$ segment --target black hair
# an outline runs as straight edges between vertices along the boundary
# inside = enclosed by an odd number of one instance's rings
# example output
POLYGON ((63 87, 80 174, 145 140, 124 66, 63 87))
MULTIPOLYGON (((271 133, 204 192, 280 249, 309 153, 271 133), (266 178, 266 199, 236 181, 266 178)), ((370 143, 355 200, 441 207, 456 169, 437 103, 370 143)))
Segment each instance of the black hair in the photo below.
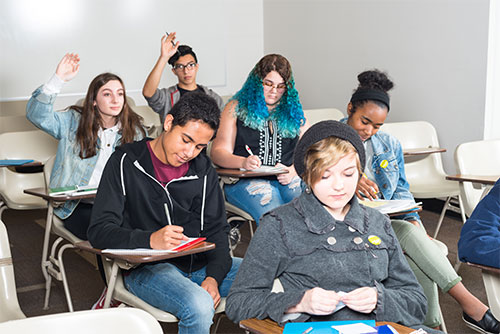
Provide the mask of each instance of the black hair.
POLYGON ((177 125, 182 126, 186 125, 190 121, 201 121, 209 125, 214 131, 212 139, 215 138, 216 133, 219 126, 220 116, 220 110, 218 105, 214 98, 211 97, 204 93, 194 91, 196 92, 189 92, 184 94, 180 99, 172 108, 169 113, 169 114, 173 116, 172 127, 177 125))
POLYGON ((196 55, 190 46, 186 45, 180 45, 178 48, 176 53, 172 56, 170 58, 168 61, 169 64, 173 67, 178 59, 181 57, 189 54, 192 55, 195 60, 196 63, 198 63, 196 55))
POLYGON ((351 111, 355 112, 357 108, 362 106, 369 102, 373 102, 374 103, 382 108, 387 108, 389 111, 389 97, 387 92, 392 89, 394 85, 386 73, 376 69, 361 72, 357 77, 359 84, 353 94, 353 98, 351 99, 352 107, 351 111), (361 96, 371 96, 374 98, 364 98, 361 96))

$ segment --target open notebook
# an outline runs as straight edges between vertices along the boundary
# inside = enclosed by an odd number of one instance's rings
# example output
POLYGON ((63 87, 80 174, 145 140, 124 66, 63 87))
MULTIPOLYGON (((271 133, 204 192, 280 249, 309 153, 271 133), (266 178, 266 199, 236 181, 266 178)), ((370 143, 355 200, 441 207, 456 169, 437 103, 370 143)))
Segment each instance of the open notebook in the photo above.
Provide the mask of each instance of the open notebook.
POLYGON ((172 249, 168 250, 160 250, 143 248, 131 249, 107 249, 101 250, 103 254, 128 255, 137 255, 142 256, 157 255, 161 255, 175 253, 185 250, 202 242, 207 239, 204 237, 198 237, 196 238, 188 238, 188 240, 184 241, 178 246, 172 249))
POLYGON ((387 214, 391 214, 401 212, 410 211, 416 209, 420 203, 416 203, 412 200, 390 200, 376 199, 371 201, 369 200, 360 200, 359 202, 363 205, 376 209, 382 213, 387 214))

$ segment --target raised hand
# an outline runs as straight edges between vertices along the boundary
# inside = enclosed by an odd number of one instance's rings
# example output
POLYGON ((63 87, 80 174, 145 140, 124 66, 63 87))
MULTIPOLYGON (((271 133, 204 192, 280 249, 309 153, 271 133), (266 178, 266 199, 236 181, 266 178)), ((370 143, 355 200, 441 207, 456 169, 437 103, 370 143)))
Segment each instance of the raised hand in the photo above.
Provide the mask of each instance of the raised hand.
POLYGON ((56 75, 61 79, 66 82, 72 80, 77 74, 79 70, 79 66, 80 59, 78 55, 79 54, 67 53, 61 60, 58 65, 56 69, 56 75))
POLYGON ((160 57, 168 61, 172 56, 176 53, 179 46, 179 42, 175 43, 176 34, 177 33, 173 32, 168 35, 168 37, 165 35, 162 36, 161 41, 161 55, 160 57))

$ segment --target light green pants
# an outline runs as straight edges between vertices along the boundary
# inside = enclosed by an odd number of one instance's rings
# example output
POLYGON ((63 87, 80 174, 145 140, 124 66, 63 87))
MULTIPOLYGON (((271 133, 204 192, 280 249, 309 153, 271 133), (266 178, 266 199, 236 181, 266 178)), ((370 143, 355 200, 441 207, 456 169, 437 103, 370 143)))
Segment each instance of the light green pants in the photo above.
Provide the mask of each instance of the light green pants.
POLYGON ((428 311, 424 325, 431 327, 435 327, 441 324, 437 286, 444 292, 448 292, 451 288, 461 281, 461 277, 458 276, 448 259, 442 251, 427 235, 426 231, 423 227, 419 228, 411 223, 403 220, 392 220, 392 226, 405 254, 409 264, 417 279, 421 285, 428 300, 428 311))

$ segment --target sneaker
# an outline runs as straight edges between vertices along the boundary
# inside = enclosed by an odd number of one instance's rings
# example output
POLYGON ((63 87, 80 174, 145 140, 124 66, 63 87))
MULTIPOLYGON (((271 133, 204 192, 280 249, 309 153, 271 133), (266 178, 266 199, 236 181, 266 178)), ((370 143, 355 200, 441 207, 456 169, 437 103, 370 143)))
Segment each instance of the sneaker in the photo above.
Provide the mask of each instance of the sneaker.
POLYGON ((465 313, 463 313, 463 319, 467 326, 472 329, 478 332, 486 334, 500 334, 500 323, 493 315, 489 308, 480 321, 476 321, 469 316, 465 313))
MULTIPOLYGON (((91 309, 93 310, 98 309, 102 309, 104 308, 105 300, 107 292, 107 287, 105 287, 98 300, 94 304, 91 309)), ((121 302, 114 299, 112 299, 109 308, 118 307, 122 304, 121 302)))

